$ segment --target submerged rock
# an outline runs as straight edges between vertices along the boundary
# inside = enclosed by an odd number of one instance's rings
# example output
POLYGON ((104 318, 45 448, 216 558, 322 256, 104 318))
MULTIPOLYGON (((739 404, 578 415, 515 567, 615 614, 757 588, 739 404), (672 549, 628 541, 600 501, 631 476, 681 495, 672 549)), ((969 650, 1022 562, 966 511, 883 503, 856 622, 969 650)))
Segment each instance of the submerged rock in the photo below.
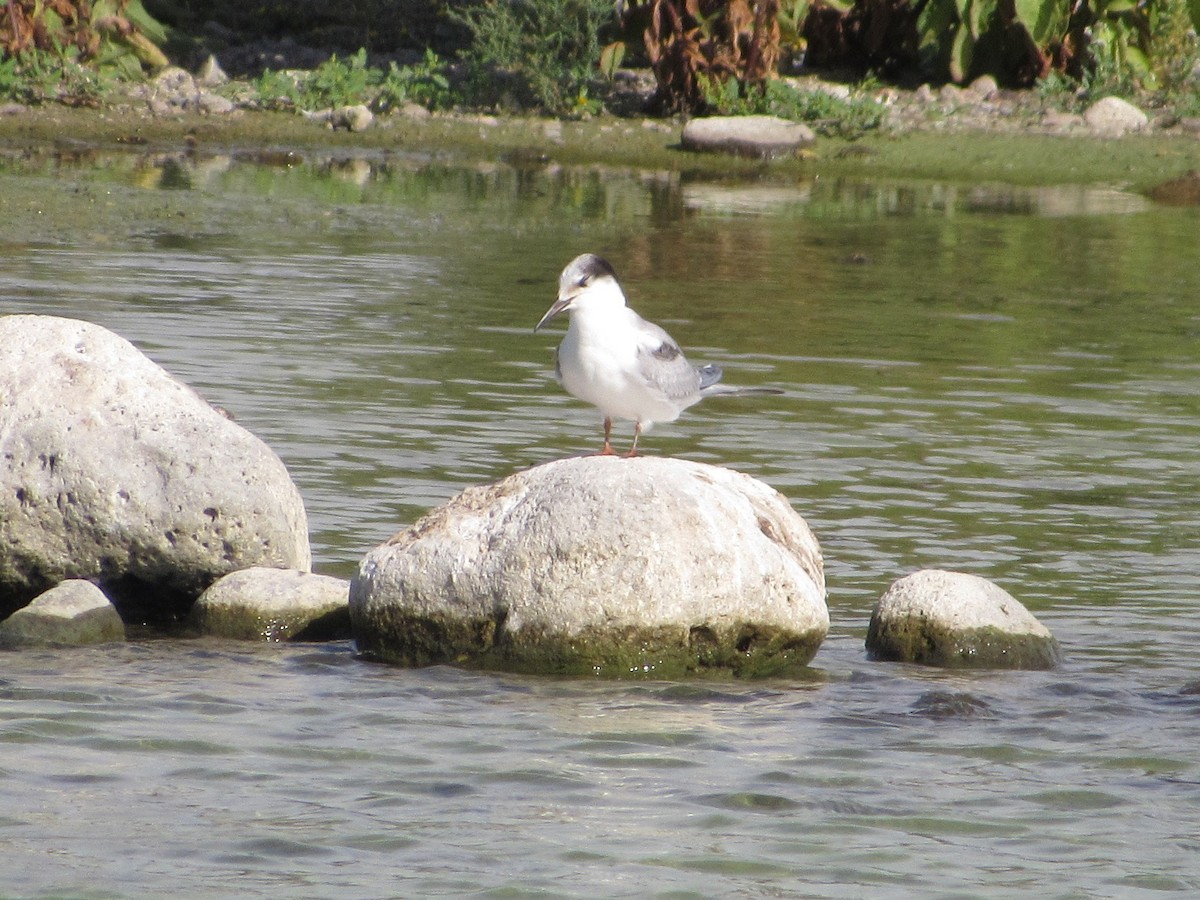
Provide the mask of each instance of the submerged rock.
POLYGON ((773 158, 788 155, 812 144, 815 140, 814 132, 805 125, 773 116, 754 115, 750 116, 717 116, 690 119, 684 126, 681 137, 681 145, 688 150, 726 153, 757 158, 773 158))
POLYGON ((228 572, 257 565, 308 569, 312 565, 303 500, 279 458, 262 442, 151 361, 126 340, 94 324, 52 316, 18 315, 0 317, 0 520, 0 617, 65 579, 84 578, 100 584, 127 621, 165 622, 181 617, 205 587, 228 572))
POLYGON ((121 641, 125 640, 125 628, 117 610, 99 588, 88 581, 73 579, 64 581, 37 597, 30 603, 0 623, 0 647, 7 648, 74 646, 121 641))
POLYGON ((743 675, 775 674, 798 670, 811 660, 829 628, 820 548, 806 523, 777 491, 748 476, 726 469, 673 459, 596 457, 556 461, 465 492, 365 556, 351 585, 350 606, 355 642, 366 656, 406 665, 442 663, 540 673, 670 677, 708 673, 743 675))
POLYGON ((946 667, 1044 669, 1056 667, 1061 660, 1059 646, 1051 634, 1024 606, 996 584, 976 575, 929 569, 913 573, 894 582, 877 603, 871 618, 866 643, 869 656, 874 659, 909 662, 946 667))
POLYGON ((1200 172, 1193 170, 1180 177, 1163 182, 1150 190, 1149 195, 1154 201, 1170 205, 1189 206, 1200 206, 1200 172))
POLYGON ((349 638, 348 581, 304 571, 254 567, 229 574, 216 582, 203 593, 193 607, 189 616, 189 626, 207 636, 271 642, 335 640, 349 638))

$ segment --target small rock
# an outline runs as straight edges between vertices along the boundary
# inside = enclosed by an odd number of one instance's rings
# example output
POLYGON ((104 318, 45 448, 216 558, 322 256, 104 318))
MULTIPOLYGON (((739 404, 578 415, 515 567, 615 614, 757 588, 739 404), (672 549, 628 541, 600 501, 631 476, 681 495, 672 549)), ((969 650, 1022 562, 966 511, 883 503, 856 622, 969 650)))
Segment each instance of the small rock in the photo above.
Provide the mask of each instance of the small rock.
POLYGON ((1065 133, 1084 126, 1085 122, 1082 115, 1055 110, 1045 112, 1041 120, 1041 128, 1056 134, 1065 133))
POLYGON ((1058 644, 1048 630, 1021 604, 996 584, 978 576, 928 568, 894 581, 878 602, 870 619, 866 648, 872 659, 908 662, 945 667, 1047 669, 1056 667, 1061 659, 1058 644))
POLYGON ((346 581, 305 571, 255 567, 231 573, 218 580, 201 595, 194 605, 189 616, 189 626, 205 635, 232 639, 274 642, 345 639, 351 634, 347 597, 349 586, 346 581))
POLYGON ((940 101, 946 104, 955 105, 963 101, 963 90, 955 84, 947 83, 942 85, 938 92, 938 97, 940 101))
POLYGON ((28 107, 23 104, 15 102, 0 103, 0 116, 10 116, 21 115, 28 111, 28 107))
POLYGON ((995 99, 999 94, 999 86, 994 77, 990 75, 982 75, 973 81, 966 90, 967 93, 978 99, 985 101, 995 99))
POLYGON ((366 130, 373 122, 374 116, 366 106, 360 105, 349 106, 304 113, 305 117, 312 121, 321 123, 334 130, 344 129, 354 132, 360 132, 366 130))
POLYGON ((1132 132, 1144 130, 1148 127, 1148 117, 1141 109, 1118 97, 1105 97, 1095 103, 1084 112, 1084 119, 1089 128, 1099 135, 1110 137, 1120 136, 1132 132))
POLYGON ((215 56, 210 54, 201 67, 196 77, 196 81, 201 85, 207 87, 214 87, 224 84, 229 81, 228 75, 224 72, 215 56))
POLYGON ((518 473, 496 483, 469 489, 365 556, 350 586, 350 608, 356 644, 366 656, 404 665, 452 663, 473 667, 556 674, 676 678, 694 674, 749 675, 794 673, 808 664, 829 628, 820 548, 806 523, 780 494, 761 482, 732 470, 667 458, 621 458, 594 456, 556 461, 518 473))
POLYGON ((914 92, 914 100, 925 105, 931 103, 935 100, 935 96, 930 85, 926 83, 922 83, 914 92))
POLYGON ((197 94, 195 101, 197 108, 202 112, 208 114, 222 115, 232 112, 237 106, 226 97, 206 91, 202 91, 197 94))
POLYGON ((734 155, 768 159, 794 154, 799 150, 812 144, 816 140, 813 131, 805 125, 772 116, 757 115, 753 116, 719 116, 690 119, 682 130, 681 143, 686 150, 729 153, 734 155))
POLYGON ((9 649, 23 647, 76 646, 125 640, 124 625, 115 607, 95 585, 85 580, 69 579, 36 597, 27 605, 0 623, 0 646, 9 649))
POLYGON ((421 120, 430 118, 432 114, 430 110, 423 105, 410 101, 405 101, 397 110, 398 114, 406 118, 417 120, 421 120))

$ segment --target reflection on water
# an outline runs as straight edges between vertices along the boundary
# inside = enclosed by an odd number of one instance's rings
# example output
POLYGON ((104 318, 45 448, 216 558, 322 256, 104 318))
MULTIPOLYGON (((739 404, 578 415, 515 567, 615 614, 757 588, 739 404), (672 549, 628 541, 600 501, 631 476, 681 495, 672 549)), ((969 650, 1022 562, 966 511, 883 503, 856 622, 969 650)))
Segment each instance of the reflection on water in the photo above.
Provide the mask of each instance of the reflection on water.
POLYGON ((1099 894, 1200 888, 1189 827, 1200 781, 1195 763, 1200 511, 1197 506, 1200 289, 1194 214, 1110 190, 858 182, 815 176, 802 184, 709 184, 674 175, 557 168, 454 167, 396 154, 387 158, 253 160, 187 156, 0 159, 0 301, 5 311, 78 315, 122 333, 277 449, 306 495, 318 569, 348 577, 361 553, 465 486, 598 445, 597 415, 560 392, 549 374, 557 334, 532 334, 566 260, 587 249, 610 256, 636 309, 671 329, 695 362, 720 362, 732 382, 783 387, 785 396, 708 402, 646 436, 645 450, 738 467, 778 487, 811 523, 825 550, 833 631, 805 683, 715 686, 587 684, 366 666, 343 646, 287 649, 162 643, 5 659, 0 738, 11 750, 0 772, 10 804, 0 818, 20 893, 157 895, 199 875, 207 893, 382 896, 517 890, 617 896, 663 891, 836 896, 886 891, 1099 894), (927 564, 978 572, 1004 584, 1054 630, 1068 658, 1057 673, 954 675, 865 662, 861 644, 872 602, 894 577, 927 564))

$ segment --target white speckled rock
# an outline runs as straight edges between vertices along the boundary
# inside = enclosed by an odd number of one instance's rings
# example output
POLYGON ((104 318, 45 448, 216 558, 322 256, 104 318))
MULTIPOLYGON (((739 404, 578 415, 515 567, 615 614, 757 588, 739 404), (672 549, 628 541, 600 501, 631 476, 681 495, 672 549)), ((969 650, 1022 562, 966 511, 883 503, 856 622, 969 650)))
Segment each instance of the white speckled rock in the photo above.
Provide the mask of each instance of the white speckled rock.
POLYGON ((204 635, 236 639, 275 642, 295 640, 329 640, 349 638, 348 581, 303 571, 254 567, 229 574, 216 582, 203 593, 193 607, 189 617, 189 625, 204 635))
POLYGON ((716 116, 689 119, 682 130, 681 143, 684 149, 709 152, 722 152, 740 156, 771 158, 788 155, 814 143, 815 135, 808 126, 773 116, 756 115, 752 116, 716 116))
POLYGON ((264 443, 225 416, 119 336, 91 323, 48 316, 0 316, 0 512, 0 616, 11 612, 42 591, 68 578, 83 578, 99 583, 128 620, 172 620, 184 614, 205 587, 223 574, 256 565, 311 568, 306 516, 301 497, 281 461, 264 443))
POLYGON ((1051 669, 1060 662, 1059 646, 1049 631, 1020 603, 1003 589, 980 576, 934 569, 920 570, 895 581, 878 601, 870 621, 866 645, 871 658, 952 667, 1051 669))
POLYGON ((1084 121, 1093 132, 1103 136, 1120 136, 1130 132, 1145 130, 1148 126, 1148 117, 1142 110, 1125 100, 1115 97, 1105 97, 1095 103, 1084 112, 1084 121))
POLYGON ((732 470, 673 459, 594 457, 558 460, 464 492, 366 556, 351 584, 350 603, 355 641, 368 656, 408 665, 452 662, 473 666, 534 672, 672 677, 705 672, 766 675, 805 667, 829 628, 820 548, 807 525, 780 494, 759 481, 732 470))
POLYGON ((126 638, 124 625, 116 609, 99 589, 88 581, 71 579, 63 582, 44 593, 0 623, 0 647, 8 648, 58 646, 71 646, 122 641, 126 638))

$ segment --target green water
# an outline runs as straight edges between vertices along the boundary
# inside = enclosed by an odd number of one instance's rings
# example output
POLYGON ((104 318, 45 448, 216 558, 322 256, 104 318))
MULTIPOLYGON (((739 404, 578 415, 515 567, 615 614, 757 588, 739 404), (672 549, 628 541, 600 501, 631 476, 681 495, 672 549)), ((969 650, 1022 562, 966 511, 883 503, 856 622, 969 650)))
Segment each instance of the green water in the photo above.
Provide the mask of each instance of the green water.
POLYGON ((805 682, 715 687, 612 685, 375 667, 354 659, 348 647, 261 649, 166 643, 4 659, 0 740, 10 745, 0 778, 11 802, 1 826, 19 873, 12 892, 155 896, 189 882, 200 894, 294 896, 497 893, 843 896, 883 895, 1104 896, 1200 889, 1194 829, 1197 789, 1200 485, 1200 214, 1103 187, 1026 188, 813 177, 777 183, 700 181, 673 173, 488 166, 455 168, 395 155, 272 167, 228 158, 102 156, 81 161, 37 156, 0 158, 0 303, 5 311, 80 316, 118 331, 272 445, 288 464, 307 501, 317 569, 348 577, 362 553, 464 487, 601 444, 598 418, 553 384, 550 357, 559 333, 532 334, 567 259, 588 249, 610 258, 635 309, 669 329, 694 362, 719 362, 731 382, 782 387, 783 396, 702 404, 645 437, 644 451, 732 466, 770 482, 809 520, 825 552, 832 630, 805 682), (926 565, 976 572, 1003 584, 1054 631, 1068 660, 1059 672, 961 675, 867 662, 861 646, 872 604, 893 578, 926 565))

